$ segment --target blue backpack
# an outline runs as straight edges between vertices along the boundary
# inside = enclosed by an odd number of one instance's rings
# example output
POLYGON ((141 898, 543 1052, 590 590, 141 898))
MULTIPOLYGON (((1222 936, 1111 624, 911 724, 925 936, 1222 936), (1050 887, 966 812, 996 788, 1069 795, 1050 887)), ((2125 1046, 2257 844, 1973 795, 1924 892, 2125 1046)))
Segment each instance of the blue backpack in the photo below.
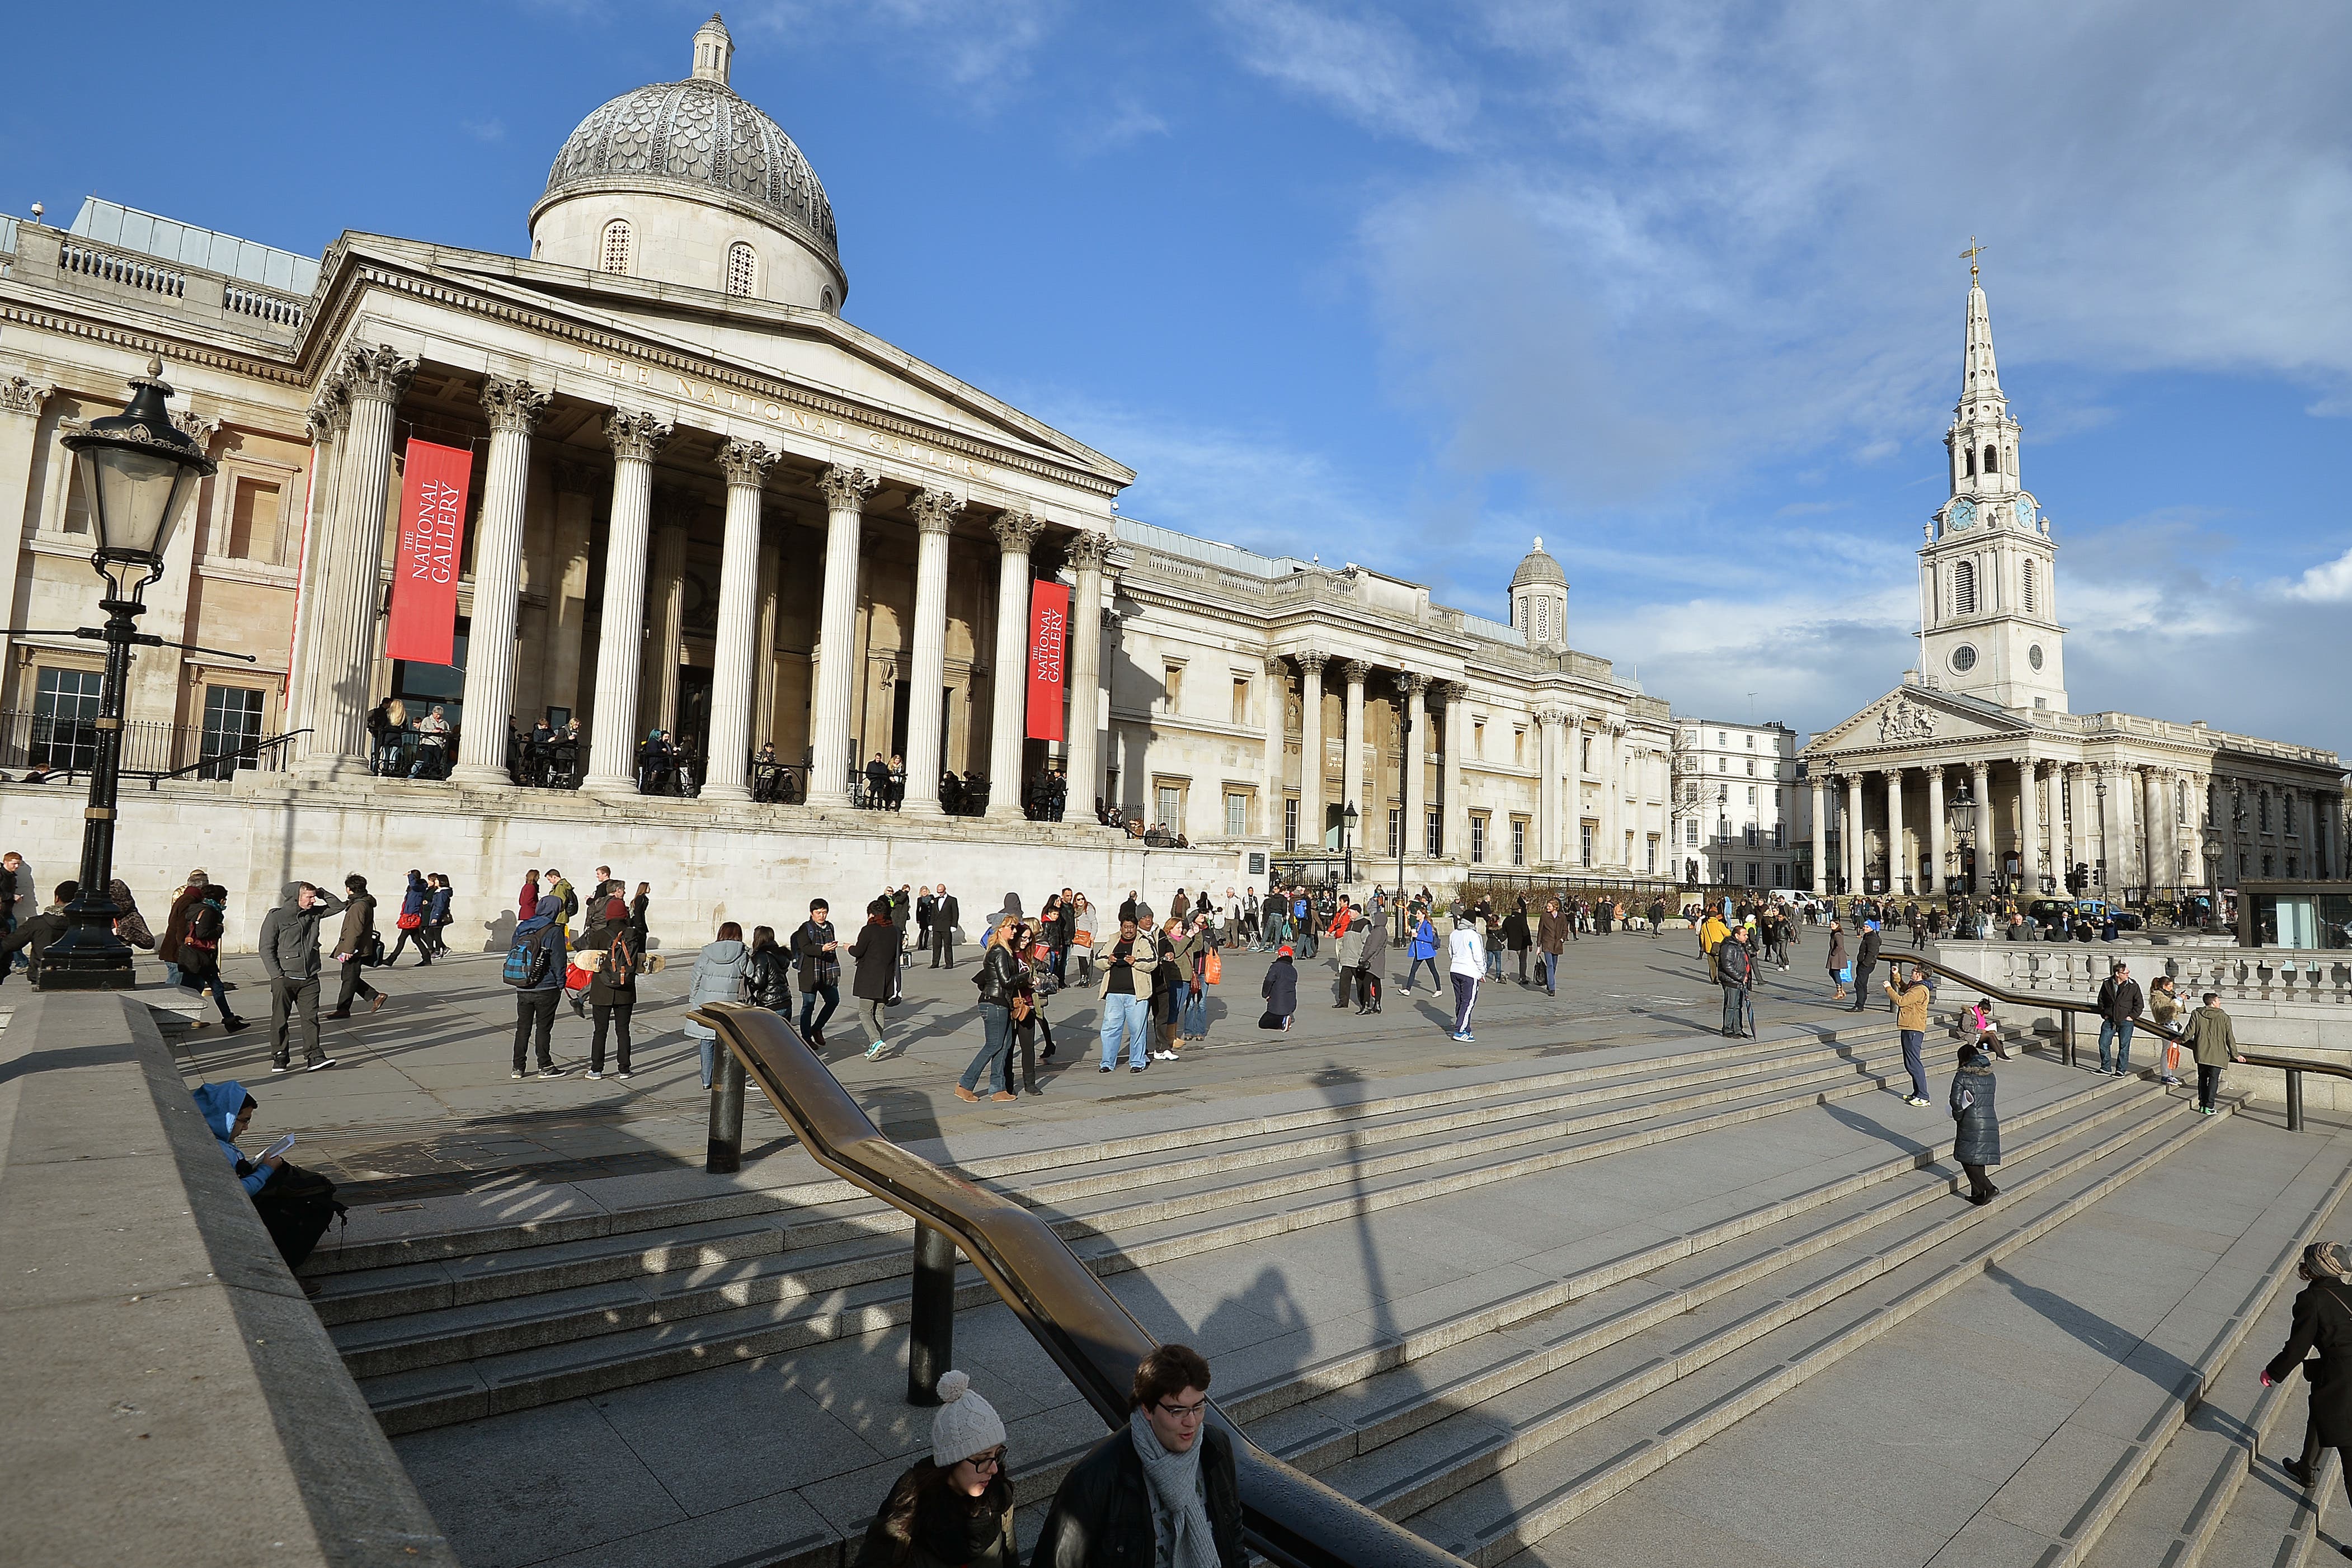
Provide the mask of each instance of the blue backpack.
POLYGON ((502 964, 501 977, 505 984, 520 988, 531 988, 545 978, 549 962, 547 946, 541 938, 543 932, 530 936, 519 936, 511 946, 502 964))

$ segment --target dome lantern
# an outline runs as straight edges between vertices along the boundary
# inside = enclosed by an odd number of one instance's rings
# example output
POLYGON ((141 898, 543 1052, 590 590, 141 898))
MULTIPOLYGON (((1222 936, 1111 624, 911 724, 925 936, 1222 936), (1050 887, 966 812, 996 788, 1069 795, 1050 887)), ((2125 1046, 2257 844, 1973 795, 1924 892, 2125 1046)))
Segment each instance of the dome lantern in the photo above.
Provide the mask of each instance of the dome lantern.
POLYGON ((1556 559, 1544 551, 1539 535, 1515 570, 1509 587, 1511 624, 1524 634, 1530 648, 1561 653, 1567 646, 1567 604, 1569 586, 1565 572, 1556 559))

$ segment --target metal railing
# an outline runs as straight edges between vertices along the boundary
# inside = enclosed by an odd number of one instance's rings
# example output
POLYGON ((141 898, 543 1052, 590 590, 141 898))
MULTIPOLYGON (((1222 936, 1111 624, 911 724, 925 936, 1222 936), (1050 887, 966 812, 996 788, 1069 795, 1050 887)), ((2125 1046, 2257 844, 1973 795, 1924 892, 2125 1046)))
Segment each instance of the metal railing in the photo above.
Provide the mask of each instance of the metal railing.
MULTIPOLYGON (((286 736, 266 737, 194 724, 131 720, 122 725, 120 774, 151 780, 191 776, 224 780, 241 769, 277 770, 284 766, 286 736)), ((0 768, 12 774, 38 768, 51 778, 69 778, 88 772, 97 755, 99 729, 95 714, 0 710, 0 768)))
MULTIPOLYGON (((816 1163, 916 1220, 909 1375, 911 1398, 936 1403, 930 1385, 950 1363, 956 1251, 963 1253, 1112 1430, 1126 1427, 1132 1375, 1157 1343, 1035 1211, 941 1169, 886 1137, 784 1019, 771 1011, 733 1004, 707 1004, 688 1016, 724 1041, 729 1057, 711 1106, 710 1168, 732 1171, 740 1159, 745 1081, 756 1081, 816 1163)), ((1258 1448, 1212 1404, 1211 1413, 1234 1449, 1247 1545, 1269 1562, 1294 1568, 1462 1568, 1461 1561, 1258 1448)))
MULTIPOLYGON (((2059 1013, 2061 1062, 2074 1065, 2076 1051, 2074 1020, 2076 1014, 2105 1019, 2095 1004, 2073 1001, 2041 993, 2012 991, 1933 960, 1911 954, 1897 954, 1890 959, 1895 970, 1912 965, 1957 981, 1967 988, 2003 1003, 2030 1009, 2044 1009, 2059 1013)), ((2263 1053, 2240 1041, 2239 1062, 2284 1072, 2288 1131, 2302 1131, 2304 1126, 2303 1074, 2310 1072, 2352 1081, 2352 1067, 2263 1053)), ((2135 1029, 2143 1029, 2168 1043, 2179 1044, 2185 1039, 2185 1031, 2170 1030, 2142 1014, 2133 1019, 2135 1029)))

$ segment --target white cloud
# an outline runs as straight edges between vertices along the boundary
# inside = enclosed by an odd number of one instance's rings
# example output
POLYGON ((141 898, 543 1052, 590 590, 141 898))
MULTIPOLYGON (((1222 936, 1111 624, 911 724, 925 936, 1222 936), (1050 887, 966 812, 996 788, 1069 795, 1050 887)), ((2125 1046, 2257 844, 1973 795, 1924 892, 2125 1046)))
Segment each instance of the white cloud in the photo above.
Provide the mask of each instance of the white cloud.
POLYGON ((769 0, 755 9, 747 9, 734 25, 762 30, 786 39, 794 49, 806 50, 815 42, 829 47, 881 46, 911 58, 957 89, 967 105, 985 110, 1004 100, 1027 78, 1036 53, 1067 7, 1064 0, 769 0))
POLYGON ((476 140, 487 143, 501 141, 507 133, 503 121, 494 117, 487 120, 461 121, 461 129, 476 140))
POLYGON ((2287 597, 2300 601, 2320 603, 2352 603, 2352 549, 2330 561, 2310 568, 2284 590, 2287 597))
POLYGON ((1480 103, 1476 86, 1447 73, 1445 57, 1390 16, 1370 14, 1351 16, 1297 0, 1225 0, 1218 8, 1245 67, 1327 104, 1375 134, 1402 137, 1444 150, 1461 146, 1480 103))

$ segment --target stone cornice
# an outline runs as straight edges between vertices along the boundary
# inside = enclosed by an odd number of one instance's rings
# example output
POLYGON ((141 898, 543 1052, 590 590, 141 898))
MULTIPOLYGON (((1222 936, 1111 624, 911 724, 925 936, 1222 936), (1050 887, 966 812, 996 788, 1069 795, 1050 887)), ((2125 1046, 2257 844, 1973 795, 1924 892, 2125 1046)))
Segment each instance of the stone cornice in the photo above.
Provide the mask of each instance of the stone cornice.
POLYGON ((0 299, 0 327, 16 325, 130 351, 142 358, 160 357, 173 364, 200 366, 291 388, 300 388, 314 379, 290 362, 219 348, 185 337, 121 325, 99 319, 95 311, 51 308, 21 299, 0 299))

